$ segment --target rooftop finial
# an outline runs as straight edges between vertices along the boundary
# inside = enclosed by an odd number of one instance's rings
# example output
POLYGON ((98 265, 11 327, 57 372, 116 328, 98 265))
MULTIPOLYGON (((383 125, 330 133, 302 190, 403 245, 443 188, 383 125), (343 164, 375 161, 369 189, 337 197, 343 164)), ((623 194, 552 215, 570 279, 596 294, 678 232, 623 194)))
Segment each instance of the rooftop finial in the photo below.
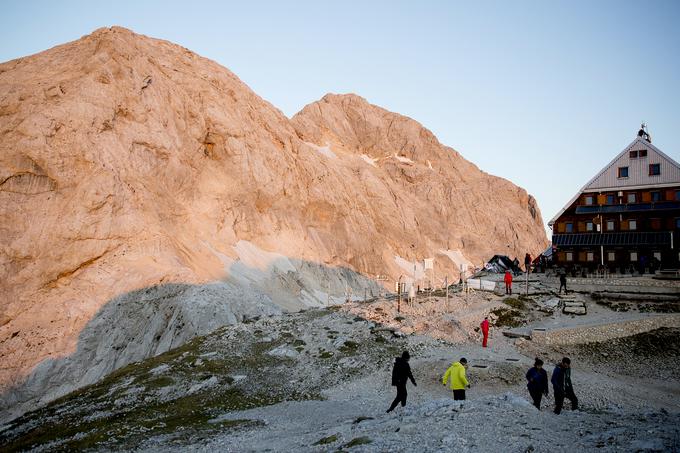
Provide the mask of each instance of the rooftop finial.
POLYGON ((640 130, 639 130, 637 135, 642 138, 651 143, 651 135, 649 134, 647 130, 647 126, 645 122, 643 122, 642 121, 640 130))

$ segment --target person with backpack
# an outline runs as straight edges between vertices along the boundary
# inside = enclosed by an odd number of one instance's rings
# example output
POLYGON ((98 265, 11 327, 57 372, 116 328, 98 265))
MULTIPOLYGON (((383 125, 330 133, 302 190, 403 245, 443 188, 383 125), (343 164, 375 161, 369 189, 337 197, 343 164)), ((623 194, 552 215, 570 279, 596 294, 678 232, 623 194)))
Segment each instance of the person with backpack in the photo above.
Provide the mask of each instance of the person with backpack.
POLYGON ((488 316, 484 318, 484 319, 480 325, 481 330, 483 335, 483 339, 482 346, 486 349, 489 335, 489 323, 488 316))
POLYGON ((570 358, 564 357, 561 362, 557 364, 553 372, 551 379, 553 387, 555 402, 554 414, 560 414, 562 409, 565 397, 571 401, 572 410, 576 410, 578 407, 578 400, 574 393, 571 378, 570 358))
POLYGON ((564 288, 565 294, 568 294, 567 285, 566 272, 565 270, 561 270, 559 276, 560 285, 559 289, 558 294, 561 294, 562 288, 564 288))
POLYGON ((525 272, 529 274, 530 270, 532 259, 531 255, 528 253, 526 253, 524 260, 525 268, 525 272))
POLYGON ((547 373, 543 368, 544 363, 541 359, 537 358, 535 360, 534 366, 527 371, 526 375, 527 383, 527 387, 532 398, 535 407, 540 411, 540 406, 543 395, 548 396, 548 380, 547 373))
POLYGON ((466 370, 468 366, 466 358, 462 358, 458 361, 453 363, 446 371, 442 380, 443 385, 447 385, 447 380, 449 383, 449 387, 453 393, 454 400, 466 400, 465 387, 469 388, 470 385, 466 377, 466 370))
POLYGON ((412 374, 409 363, 410 355, 407 351, 403 351, 401 357, 395 358, 392 374, 392 386, 397 386, 397 394, 390 407, 386 412, 388 413, 394 410, 400 402, 402 407, 406 406, 407 394, 406 385, 409 378, 413 385, 417 386, 416 382, 412 374))
POLYGON ((505 273, 504 277, 505 289, 506 295, 511 295, 512 293, 512 284, 513 278, 511 273, 510 270, 506 270, 505 273))

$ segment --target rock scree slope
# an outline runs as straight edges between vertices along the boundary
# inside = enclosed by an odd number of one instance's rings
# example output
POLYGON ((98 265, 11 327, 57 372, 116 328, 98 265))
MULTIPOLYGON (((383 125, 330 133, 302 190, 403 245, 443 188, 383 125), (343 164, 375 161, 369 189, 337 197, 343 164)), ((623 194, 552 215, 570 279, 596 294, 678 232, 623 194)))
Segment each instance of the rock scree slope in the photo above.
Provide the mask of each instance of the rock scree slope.
MULTIPOLYGON (((341 300, 348 276, 355 293, 372 284, 361 276, 388 275, 394 278, 405 272, 398 263, 434 256, 439 275, 455 275, 457 266, 449 257, 452 250, 476 264, 496 252, 520 256, 527 251, 537 254, 547 243, 538 206, 526 191, 501 178, 485 174, 452 149, 441 145, 432 133, 414 120, 384 110, 355 95, 329 95, 305 108, 291 120, 251 90, 229 70, 178 45, 115 27, 100 29, 80 39, 40 53, 0 64, 0 390, 21 384, 39 362, 73 354, 83 329, 110 301, 123 294, 173 283, 198 285, 221 281, 255 288, 265 296, 252 299, 290 309, 341 300)), ((139 348, 159 354, 164 348, 139 348)))

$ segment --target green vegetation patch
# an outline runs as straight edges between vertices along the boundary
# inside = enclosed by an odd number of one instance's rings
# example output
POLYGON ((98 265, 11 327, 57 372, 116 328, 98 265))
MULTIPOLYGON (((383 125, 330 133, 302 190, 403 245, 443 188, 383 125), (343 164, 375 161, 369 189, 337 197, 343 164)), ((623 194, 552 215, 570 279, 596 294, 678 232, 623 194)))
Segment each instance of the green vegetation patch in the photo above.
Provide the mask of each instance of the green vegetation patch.
POLYGON ((358 437, 353 439, 344 446, 344 448, 349 448, 361 445, 369 444, 373 442, 372 441, 369 437, 363 436, 362 437, 358 437))
POLYGON ((359 344, 353 341, 347 340, 349 341, 345 341, 343 345, 339 348, 340 351, 346 354, 350 354, 354 353, 358 350, 359 346, 359 344))
POLYGON ((160 376, 149 381, 145 385, 147 390, 156 389, 170 386, 174 384, 174 380, 167 376, 160 376))
POLYGON ((513 308, 518 310, 522 310, 526 309, 526 306, 523 300, 511 297, 510 297, 503 299, 503 303, 513 308))
POLYGON ((321 351, 318 357, 322 359, 327 359, 332 358, 334 354, 330 351, 321 351))
POLYGON ((496 327, 518 327, 522 325, 523 321, 521 312, 513 309, 498 308, 491 311, 491 314, 495 315, 496 319, 492 324, 496 327))
POLYGON ((324 437, 320 439, 312 445, 325 445, 333 443, 337 441, 338 440, 338 436, 339 435, 335 434, 330 436, 324 437))

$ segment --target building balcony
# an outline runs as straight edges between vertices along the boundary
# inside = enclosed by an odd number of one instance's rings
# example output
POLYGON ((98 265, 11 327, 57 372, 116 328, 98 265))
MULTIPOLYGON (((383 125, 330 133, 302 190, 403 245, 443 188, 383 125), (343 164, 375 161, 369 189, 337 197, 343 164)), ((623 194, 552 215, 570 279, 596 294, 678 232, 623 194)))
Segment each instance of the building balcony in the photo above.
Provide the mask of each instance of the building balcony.
POLYGON ((552 239, 553 245, 560 247, 585 246, 647 246, 670 247, 672 240, 673 231, 659 231, 657 232, 639 232, 581 233, 553 234, 552 239))
POLYGON ((577 206, 575 210, 575 214, 593 214, 639 212, 659 211, 680 210, 680 201, 661 201, 657 202, 635 203, 612 205, 585 205, 577 206))

